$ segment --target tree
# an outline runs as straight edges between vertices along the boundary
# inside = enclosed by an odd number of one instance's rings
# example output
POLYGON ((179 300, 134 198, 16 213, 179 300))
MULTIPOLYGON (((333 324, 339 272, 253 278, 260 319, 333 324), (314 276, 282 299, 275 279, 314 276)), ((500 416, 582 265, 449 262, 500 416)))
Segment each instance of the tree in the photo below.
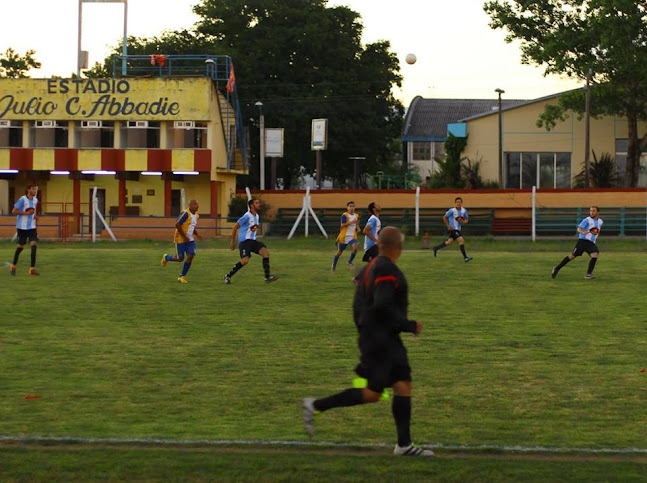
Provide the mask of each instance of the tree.
POLYGON ((23 57, 11 48, 9 48, 2 54, 0 54, 0 78, 22 78, 27 77, 27 71, 33 68, 40 68, 42 64, 34 58, 35 52, 34 50, 28 50, 23 57))
MULTIPOLYGON (((641 137, 638 132, 638 120, 647 118, 647 3, 633 0, 520 0, 515 2, 497 0, 485 2, 484 9, 491 17, 491 28, 507 30, 506 42, 521 41, 522 63, 544 66, 546 74, 557 73, 584 80, 591 71, 595 86, 592 90, 591 115, 616 115, 626 117, 628 125, 628 150, 625 185, 637 186, 641 150, 647 142, 647 132, 641 137)), ((579 90, 561 94, 557 105, 547 107, 537 124, 549 129, 555 126, 556 121, 565 119, 567 110, 584 113, 584 91, 579 90)))
MULTIPOLYGON (((289 188, 305 173, 315 173, 315 156, 310 147, 311 119, 326 117, 329 121, 329 147, 323 154, 323 175, 341 184, 352 177, 353 165, 347 158, 362 155, 372 171, 390 169, 399 150, 393 140, 399 138, 404 107, 393 97, 392 88, 401 84, 398 58, 389 51, 390 42, 382 41, 362 46, 361 37, 363 27, 358 14, 346 7, 326 8, 327 0, 202 0, 193 10, 202 18, 191 31, 168 32, 157 39, 129 39, 129 54, 182 54, 214 53, 231 56, 235 66, 237 87, 244 119, 258 119, 257 101, 262 101, 266 127, 283 127, 285 135, 285 157, 278 162, 278 177, 283 179, 284 187, 289 188)), ((249 186, 258 185, 258 153, 252 150, 254 158, 250 168, 249 186)), ((258 146, 258 129, 250 129, 250 146, 258 146)), ((96 69, 101 75, 112 71, 107 58, 104 66, 96 69)), ((118 54, 119 45, 113 51, 118 54)))

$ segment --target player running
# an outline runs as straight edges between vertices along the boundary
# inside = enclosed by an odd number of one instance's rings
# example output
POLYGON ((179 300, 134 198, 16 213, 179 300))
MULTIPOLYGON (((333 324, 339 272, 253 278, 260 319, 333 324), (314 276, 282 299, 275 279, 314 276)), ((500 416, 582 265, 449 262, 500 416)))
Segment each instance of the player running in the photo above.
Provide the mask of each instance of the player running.
POLYGON ((28 275, 37 276, 41 274, 35 269, 38 237, 36 228, 37 216, 36 211, 38 203, 37 196, 38 186, 34 184, 29 184, 26 189, 26 194, 20 197, 16 202, 11 213, 17 215, 16 223, 17 233, 17 240, 18 246, 15 251, 14 255, 13 262, 10 266, 10 275, 16 276, 16 268, 20 254, 23 250, 27 240, 30 240, 31 256, 31 261, 28 275))
POLYGON ((238 219, 232 231, 230 247, 231 251, 235 250, 237 234, 239 244, 240 260, 224 278, 225 284, 230 284, 234 274, 244 266, 248 264, 252 253, 258 254, 262 257, 262 261, 266 283, 274 282, 279 277, 270 274, 269 251, 263 243, 256 240, 256 233, 260 223, 259 212, 261 204, 259 199, 250 199, 248 202, 248 211, 238 219))
POLYGON ((185 284, 188 283, 186 276, 191 266, 192 261, 197 251, 197 246, 194 238, 200 238, 196 230, 196 228, 199 217, 197 212, 199 207, 197 200, 193 199, 189 201, 189 208, 183 211, 176 220, 174 240, 176 247, 176 255, 172 255, 164 254, 160 264, 165 268, 169 261, 178 262, 182 262, 186 254, 186 261, 183 266, 181 274, 178 278, 178 282, 185 284))
POLYGON ((331 268, 331 272, 335 272, 338 261, 343 252, 347 246, 350 246, 352 250, 348 261, 348 266, 351 270, 354 268, 353 261, 357 253, 358 249, 359 216, 355 212, 355 204, 352 200, 347 203, 347 211, 342 214, 340 232, 336 240, 338 250, 334 257, 331 268))
POLYGON ((579 235, 577 243, 572 252, 561 261, 559 265, 555 266, 552 270, 551 275, 553 279, 557 277, 559 270, 576 257, 581 256, 585 251, 590 257, 589 266, 584 279, 594 279, 593 271, 595 267, 599 254, 599 250, 595 242, 596 242, 603 224, 603 220, 599 218, 599 206, 590 206, 590 216, 584 218, 578 226, 577 231, 579 235))
POLYGON ((461 252, 464 258, 464 262, 468 262, 472 260, 472 257, 467 256, 464 244, 464 240, 461 233, 462 225, 469 223, 469 217, 467 209, 462 206, 463 201, 461 197, 455 197, 455 207, 448 210, 444 216, 443 219, 449 233, 447 240, 438 245, 433 247, 433 251, 434 257, 437 257, 438 250, 442 249, 452 244, 456 240, 458 241, 461 252))

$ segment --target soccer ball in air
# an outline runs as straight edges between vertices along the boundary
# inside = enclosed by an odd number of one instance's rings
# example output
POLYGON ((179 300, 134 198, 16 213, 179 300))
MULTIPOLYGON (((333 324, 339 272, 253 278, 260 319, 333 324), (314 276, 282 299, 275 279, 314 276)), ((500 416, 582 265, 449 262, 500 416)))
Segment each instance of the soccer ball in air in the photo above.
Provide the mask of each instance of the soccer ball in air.
POLYGON ((406 63, 412 65, 413 63, 414 65, 417 60, 416 54, 410 53, 406 55, 405 59, 406 63))

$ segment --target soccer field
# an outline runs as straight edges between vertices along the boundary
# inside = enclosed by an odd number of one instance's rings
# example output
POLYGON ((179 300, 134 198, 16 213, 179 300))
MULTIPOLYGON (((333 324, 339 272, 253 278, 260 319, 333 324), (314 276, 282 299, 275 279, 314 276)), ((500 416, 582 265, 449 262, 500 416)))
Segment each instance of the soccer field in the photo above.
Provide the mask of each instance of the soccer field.
MULTIPOLYGON (((300 401, 305 396, 321 397, 350 386, 357 358, 356 337, 351 312, 353 289, 343 255, 336 274, 329 271, 334 248, 330 240, 267 240, 273 273, 281 277, 275 284, 264 284, 260 258, 255 256, 226 286, 221 279, 239 257, 220 240, 201 243, 186 285, 176 283, 181 264, 160 265, 161 256, 172 248, 169 244, 148 242, 84 245, 42 243, 38 249, 40 277, 26 276, 28 257, 23 254, 16 278, 2 270, 0 300, 3 308, 0 362, 0 433, 9 443, 0 447, 0 459, 16 462, 15 450, 38 468, 73 452, 57 447, 35 452, 15 442, 35 437, 68 438, 82 443, 92 438, 123 440, 179 440, 210 445, 224 441, 238 449, 218 452, 232 479, 255 479, 268 460, 290 460, 298 471, 285 475, 276 468, 265 476, 295 480, 310 470, 314 479, 324 479, 327 471, 339 479, 377 451, 385 479, 408 476, 404 465, 388 454, 396 438, 388 403, 334 410, 317 417, 314 442, 339 443, 340 449, 318 452, 294 446, 274 452, 258 451, 268 442, 309 442, 302 428, 300 401), (352 444, 375 446, 371 451, 353 455, 352 444), (250 472, 233 471, 238 457, 248 463, 250 472), (307 466, 312 456, 324 466, 307 466)), ((529 243, 468 241, 468 252, 475 260, 464 264, 456 246, 440 251, 437 259, 414 241, 399 262, 410 284, 410 317, 424 322, 422 336, 403 335, 409 350, 414 380, 412 436, 418 444, 435 446, 441 461, 456 449, 500 451, 512 446, 558 450, 623 450, 632 455, 646 455, 645 432, 647 421, 647 338, 647 252, 644 240, 602 244, 595 280, 584 280, 588 256, 569 263, 554 281, 549 272, 571 249, 575 240, 529 243)), ((470 479, 476 466, 466 457, 463 468, 447 461, 429 467, 412 464, 410 478, 470 479)), ((625 464, 629 475, 646 475, 644 458, 637 463, 598 460, 599 475, 625 464)), ((160 460, 190 461, 186 450, 166 450, 160 460)), ((516 476, 532 479, 532 464, 524 459, 516 476)), ((2 262, 10 261, 14 245, 1 242, 2 262)), ((140 448, 140 460, 152 457, 140 448)), ((202 478, 218 478, 206 469, 202 478)), ((564 474, 557 460, 555 475, 564 474)), ((103 448, 108 458, 117 450, 103 448)), ((537 480, 553 474, 537 473, 537 480)))

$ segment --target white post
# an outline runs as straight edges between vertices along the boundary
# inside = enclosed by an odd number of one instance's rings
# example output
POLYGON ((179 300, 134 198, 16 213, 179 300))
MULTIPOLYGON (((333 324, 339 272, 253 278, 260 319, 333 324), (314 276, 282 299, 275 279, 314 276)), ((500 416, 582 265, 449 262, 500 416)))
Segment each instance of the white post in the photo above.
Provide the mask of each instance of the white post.
POLYGON ((309 215, 310 197, 309 193, 310 189, 311 188, 307 187, 306 192, 306 194, 304 198, 303 210, 305 211, 305 237, 307 238, 309 235, 309 215))
POLYGON ((415 237, 419 236, 419 219, 420 199, 420 186, 416 187, 415 204, 415 237))
POLYGON ((180 193, 180 197, 181 211, 184 211, 186 208, 186 196, 185 189, 183 188, 181 188, 180 193))
POLYGON ((248 201, 252 199, 252 197, 250 189, 247 186, 245 189, 247 194, 248 200, 248 201))
POLYGON ((96 216, 98 204, 97 196, 96 195, 97 191, 97 187, 95 186, 92 193, 92 221, 91 225, 92 237, 92 243, 96 242, 96 216))
POLYGON ((536 186, 532 186, 532 220, 531 237, 533 242, 536 241, 536 186))

